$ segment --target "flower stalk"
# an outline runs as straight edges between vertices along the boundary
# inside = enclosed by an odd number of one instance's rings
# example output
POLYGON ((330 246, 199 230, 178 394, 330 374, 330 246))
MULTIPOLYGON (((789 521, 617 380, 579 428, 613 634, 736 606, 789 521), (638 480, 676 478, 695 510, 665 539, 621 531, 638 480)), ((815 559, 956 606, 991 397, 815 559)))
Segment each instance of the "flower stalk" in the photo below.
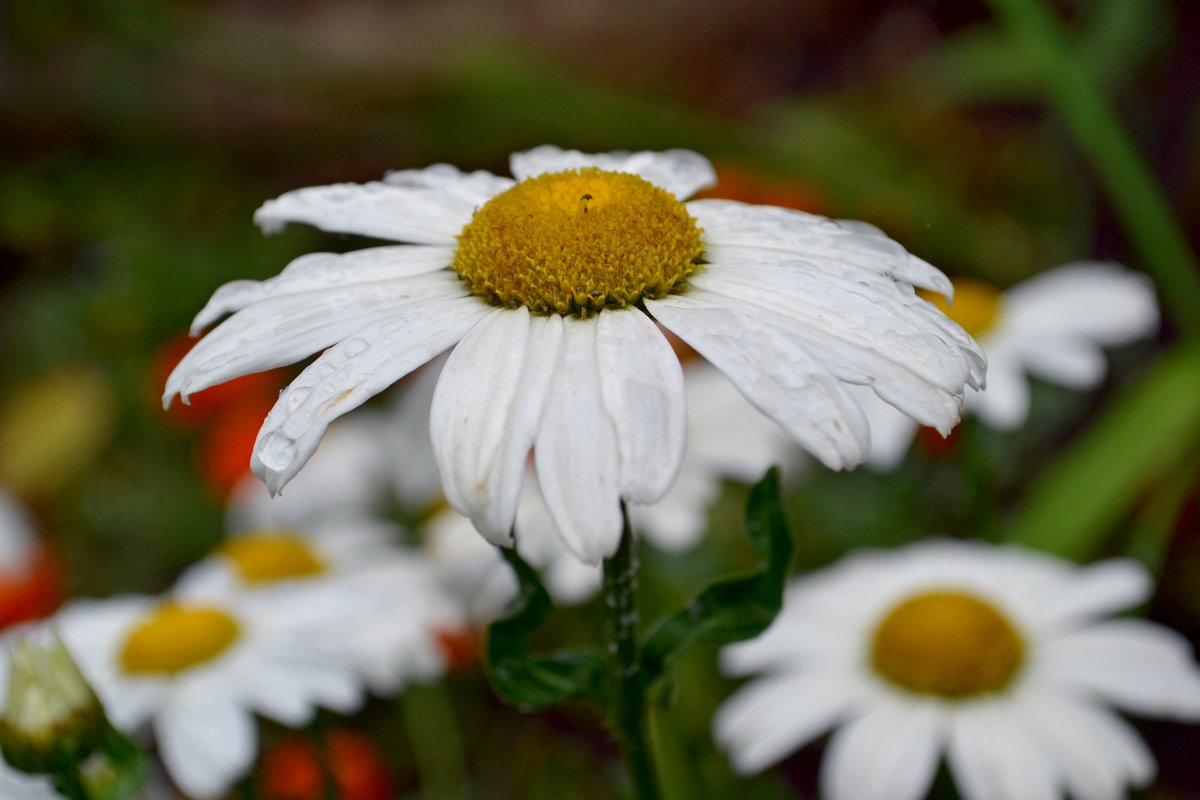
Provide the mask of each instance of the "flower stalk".
POLYGON ((603 583, 607 620, 607 633, 613 691, 611 720, 629 769, 635 798, 639 800, 656 800, 661 796, 648 725, 645 681, 642 676, 639 631, 639 617, 636 600, 638 562, 627 510, 622 503, 623 530, 619 548, 603 565, 603 583))

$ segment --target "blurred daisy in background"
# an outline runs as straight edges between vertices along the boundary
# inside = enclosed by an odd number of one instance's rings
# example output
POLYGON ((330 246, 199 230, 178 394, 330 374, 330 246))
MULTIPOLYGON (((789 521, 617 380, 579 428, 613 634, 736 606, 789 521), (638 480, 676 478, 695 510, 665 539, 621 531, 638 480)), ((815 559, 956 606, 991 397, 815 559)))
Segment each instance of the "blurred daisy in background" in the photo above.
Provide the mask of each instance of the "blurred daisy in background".
MULTIPOLYGON (((1154 334, 1160 320, 1154 287, 1149 278, 1111 263, 1080 263, 1068 264, 1029 279, 1004 292, 972 279, 956 279, 954 304, 948 308, 940 298, 929 297, 978 341, 988 358, 988 378, 986 391, 967 390, 965 410, 993 428, 1010 431, 1024 425, 1029 409, 1029 385, 1026 373, 1053 384, 1081 391, 1096 387, 1107 372, 1103 348, 1125 344, 1154 334)), ((905 457, 917 428, 917 423, 861 389, 854 391, 869 419, 872 441, 869 463, 883 469, 894 467, 905 457)))
POLYGON ((191 603, 218 602, 242 594, 259 594, 293 588, 314 588, 289 595, 297 613, 311 616, 310 631, 327 658, 360 676, 377 694, 393 694, 410 681, 438 678, 445 667, 437 643, 440 630, 461 628, 464 616, 455 599, 442 588, 431 565, 420 554, 396 543, 397 529, 385 522, 350 518, 316 524, 304 529, 254 529, 235 532, 209 557, 182 574, 173 593, 191 603), (332 601, 340 613, 323 606, 332 601))
POLYGON ((202 800, 219 796, 251 768, 257 754, 256 713, 292 728, 309 724, 318 706, 345 713, 356 711, 365 699, 362 681, 326 637, 337 621, 353 619, 359 609, 341 592, 305 586, 201 600, 126 596, 100 601, 81 601, 60 612, 57 627, 117 728, 132 734, 152 727, 159 755, 169 775, 185 794, 202 800))
POLYGON ((650 504, 665 495, 679 471, 686 437, 682 370, 656 319, 725 373, 749 400, 830 468, 853 467, 869 452, 869 429, 847 385, 865 385, 906 413, 946 434, 958 420, 964 386, 982 386, 985 359, 967 333, 914 293, 914 287, 949 294, 947 277, 875 230, 784 209, 715 200, 682 201, 715 178, 709 161, 691 151, 586 154, 546 146, 512 156, 513 179, 441 165, 391 174, 385 182, 302 189, 264 204, 255 218, 269 232, 292 222, 414 244, 302 256, 268 282, 236 281, 219 289, 193 322, 196 332, 233 313, 184 357, 167 381, 164 401, 325 350, 282 394, 261 428, 253 466, 273 492, 282 488, 310 458, 329 423, 452 346, 433 397, 429 428, 446 499, 491 542, 509 547, 528 454, 532 447, 542 495, 560 536, 578 558, 593 565, 616 550, 622 531, 621 501, 650 504))
POLYGON ((64 596, 63 576, 57 559, 36 533, 33 519, 16 499, 0 487, 0 629, 53 613, 64 596))
POLYGON ((782 613, 761 637, 723 650, 722 667, 736 675, 760 674, 726 701, 714 719, 714 734, 741 773, 759 772, 832 728, 834 732, 820 768, 823 795, 834 800, 915 800, 926 795, 944 753, 959 792, 968 800, 1026 800, 1066 796, 1102 800, 1124 798, 1126 786, 1146 786, 1155 776, 1155 761, 1134 730, 1107 706, 1139 715, 1189 721, 1200 721, 1200 673, 1187 640, 1161 626, 1134 618, 1102 619, 1147 600, 1152 578, 1133 561, 1112 561, 1085 568, 1031 551, 973 543, 938 541, 915 544, 894 552, 864 551, 789 585, 782 613))

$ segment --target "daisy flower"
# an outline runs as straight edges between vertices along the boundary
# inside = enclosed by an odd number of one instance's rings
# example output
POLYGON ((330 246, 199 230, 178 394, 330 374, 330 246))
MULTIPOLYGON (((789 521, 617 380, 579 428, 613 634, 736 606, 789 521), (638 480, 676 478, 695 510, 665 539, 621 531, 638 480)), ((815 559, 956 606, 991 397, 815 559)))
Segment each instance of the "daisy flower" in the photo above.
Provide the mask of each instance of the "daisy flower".
POLYGON ((237 281, 220 288, 193 322, 197 331, 233 313, 187 354, 167 380, 164 403, 236 377, 322 353, 281 395, 258 435, 252 467, 273 492, 283 487, 311 456, 329 423, 448 348, 453 348, 436 385, 430 417, 431 442, 447 499, 491 542, 509 547, 527 456, 532 447, 543 497, 564 543, 583 561, 594 564, 616 551, 622 533, 622 502, 652 503, 667 493, 682 461, 686 431, 682 369, 656 322, 672 331, 728 376, 744 395, 831 469, 855 466, 869 453, 869 429, 847 385, 870 385, 879 397, 946 434, 958 420, 964 385, 982 385, 985 360, 969 335, 913 292, 914 286, 948 294, 953 290, 946 276, 867 225, 843 224, 797 211, 716 200, 682 201, 714 180, 710 162, 691 151, 586 154, 544 146, 511 157, 512 179, 442 165, 391 174, 384 182, 317 187, 291 192, 260 207, 255 219, 268 232, 301 221, 327 230, 397 240, 408 244, 304 256, 265 282, 237 281))
POLYGON ((131 596, 77 603, 61 611, 57 624, 61 635, 103 703, 114 726, 132 735, 152 726, 159 755, 172 779, 185 794, 202 800, 219 796, 252 767, 257 751, 256 713, 293 728, 310 723, 317 705, 345 713, 356 711, 363 701, 362 681, 326 635, 338 621, 352 619, 359 610, 337 592, 306 586, 208 599, 200 587, 192 586, 193 596, 158 598, 131 596))
POLYGON ((714 734, 742 773, 759 772, 826 731, 835 729, 820 770, 824 796, 836 800, 915 800, 926 795, 943 753, 961 793, 967 800, 1052 800, 1066 795, 1096 800, 1123 798, 1125 786, 1145 786, 1155 774, 1155 761, 1134 730, 1107 706, 1146 716, 1200 720, 1200 674, 1187 641, 1170 630, 1142 620, 1103 617, 1145 601, 1152 587, 1148 574, 1133 562, 1117 560, 1085 568, 1028 550, 944 541, 916 544, 894 552, 863 552, 790 585, 780 615, 762 637, 724 649, 723 668, 734 674, 764 673, 733 695, 715 715, 714 734))
MULTIPOLYGON (((985 283, 966 279, 955 280, 955 303, 948 308, 934 297, 934 301, 979 342, 988 357, 987 391, 967 391, 965 409, 990 427, 1002 430, 1015 430, 1027 419, 1029 404, 1027 372, 1047 382, 1077 390, 1093 388, 1103 380, 1106 369, 1103 347, 1128 343, 1153 334, 1160 319, 1153 285, 1147 277, 1114 264, 1080 262, 1063 266, 1029 279, 1003 293, 985 283)), ((861 390, 855 390, 870 423, 872 442, 870 464, 879 468, 891 468, 903 460, 918 426, 916 422, 861 390)))

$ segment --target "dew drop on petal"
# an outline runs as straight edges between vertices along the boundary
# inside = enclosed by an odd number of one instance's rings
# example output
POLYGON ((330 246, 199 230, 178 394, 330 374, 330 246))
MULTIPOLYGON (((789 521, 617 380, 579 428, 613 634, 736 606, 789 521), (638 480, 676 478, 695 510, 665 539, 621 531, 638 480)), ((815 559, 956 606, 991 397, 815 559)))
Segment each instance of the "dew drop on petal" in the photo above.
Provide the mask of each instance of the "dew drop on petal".
POLYGON ((370 348, 370 344, 363 338, 353 338, 346 341, 343 346, 345 354, 350 357, 356 357, 370 348))
POLYGON ((279 433, 273 433, 266 438, 258 454, 259 459, 265 467, 273 471, 281 471, 291 464, 296 454, 296 446, 295 441, 288 437, 279 433))

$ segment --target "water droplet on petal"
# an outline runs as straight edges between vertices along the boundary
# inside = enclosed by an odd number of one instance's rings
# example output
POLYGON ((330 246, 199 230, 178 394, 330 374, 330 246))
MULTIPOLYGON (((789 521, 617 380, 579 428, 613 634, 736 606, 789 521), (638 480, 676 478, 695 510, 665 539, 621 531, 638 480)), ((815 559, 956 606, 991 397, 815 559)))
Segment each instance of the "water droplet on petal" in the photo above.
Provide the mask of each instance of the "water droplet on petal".
POLYGON ((343 346, 345 354, 350 357, 356 357, 370 348, 370 344, 363 338, 353 338, 346 341, 343 346))
POLYGON ((258 454, 258 458, 266 468, 275 471, 283 471, 293 460, 296 453, 296 446, 295 441, 279 433, 270 434, 260 448, 258 454))

